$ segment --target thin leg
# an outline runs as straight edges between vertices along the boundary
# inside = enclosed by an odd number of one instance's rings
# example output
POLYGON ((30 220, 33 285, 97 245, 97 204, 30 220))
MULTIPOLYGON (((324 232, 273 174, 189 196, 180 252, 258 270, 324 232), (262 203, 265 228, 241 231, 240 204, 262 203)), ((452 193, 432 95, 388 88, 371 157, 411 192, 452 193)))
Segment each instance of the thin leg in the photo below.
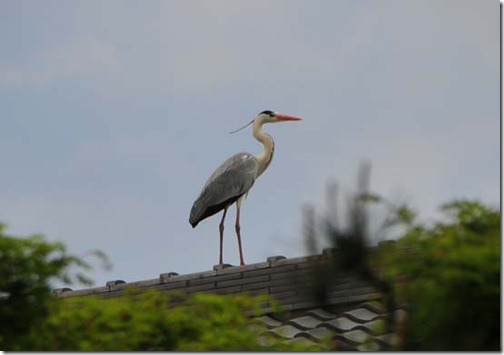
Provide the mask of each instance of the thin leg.
POLYGON ((240 221, 239 223, 240 217, 240 209, 242 200, 241 198, 237 200, 236 205, 237 208, 235 229, 236 231, 238 241, 240 258, 240 265, 245 265, 243 256, 241 240, 240 229, 240 221))
POLYGON ((224 226, 224 222, 226 215, 227 211, 227 207, 226 207, 223 214, 222 219, 219 226, 220 236, 220 249, 219 264, 222 265, 223 263, 223 240, 224 226))

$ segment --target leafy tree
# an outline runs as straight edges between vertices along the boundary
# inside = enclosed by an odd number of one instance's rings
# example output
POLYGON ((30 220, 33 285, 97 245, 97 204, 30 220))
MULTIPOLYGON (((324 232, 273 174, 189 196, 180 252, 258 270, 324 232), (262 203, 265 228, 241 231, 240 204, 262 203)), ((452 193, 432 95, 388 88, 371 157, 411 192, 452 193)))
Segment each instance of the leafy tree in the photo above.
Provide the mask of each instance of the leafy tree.
POLYGON ((386 279, 393 285, 396 299, 407 306, 409 316, 405 344, 406 350, 500 350, 500 212, 475 201, 455 201, 444 205, 440 208, 448 217, 446 221, 437 223, 431 227, 415 222, 414 214, 403 206, 398 210, 396 222, 408 225, 404 235, 395 243, 389 243, 380 249, 377 264, 386 279))
POLYGON ((89 270, 89 265, 78 257, 69 254, 63 244, 46 242, 42 235, 35 235, 24 238, 11 237, 5 233, 5 225, 0 223, 0 349, 13 349, 30 330, 37 327, 47 317, 52 299, 51 282, 57 280, 70 284, 78 282, 89 285, 90 281, 83 272, 72 273, 68 270, 73 266, 77 266, 81 271, 89 270))

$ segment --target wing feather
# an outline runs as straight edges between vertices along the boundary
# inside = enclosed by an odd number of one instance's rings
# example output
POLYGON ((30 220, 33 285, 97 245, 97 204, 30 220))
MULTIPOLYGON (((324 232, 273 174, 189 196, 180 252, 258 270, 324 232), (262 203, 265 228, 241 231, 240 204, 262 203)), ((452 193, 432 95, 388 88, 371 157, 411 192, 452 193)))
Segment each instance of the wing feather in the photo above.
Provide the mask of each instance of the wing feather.
POLYGON ((233 203, 244 194, 248 192, 253 185, 257 176, 258 168, 259 164, 256 158, 250 153, 238 153, 233 156, 220 165, 210 177, 205 184, 199 196, 194 203, 192 207, 189 220, 190 224, 194 227, 202 220, 215 214, 233 203))

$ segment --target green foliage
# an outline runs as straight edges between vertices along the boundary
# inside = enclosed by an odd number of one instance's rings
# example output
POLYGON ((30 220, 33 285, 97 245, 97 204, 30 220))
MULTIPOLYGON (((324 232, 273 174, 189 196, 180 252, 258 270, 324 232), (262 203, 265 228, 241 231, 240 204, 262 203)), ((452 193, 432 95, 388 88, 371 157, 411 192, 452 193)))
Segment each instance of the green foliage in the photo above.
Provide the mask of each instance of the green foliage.
POLYGON ((170 297, 164 293, 153 291, 147 293, 139 294, 130 293, 123 297, 115 299, 104 299, 91 297, 62 299, 54 305, 46 322, 36 329, 26 341, 23 350, 56 351, 233 351, 270 350, 309 350, 314 348, 300 345, 290 346, 279 341, 273 341, 268 348, 261 347, 258 342, 258 332, 247 314, 257 312, 259 305, 265 300, 261 297, 233 296, 222 296, 206 294, 199 294, 183 299, 174 307, 170 302, 170 297))
POLYGON ((69 284, 74 282, 89 283, 89 279, 82 273, 72 274, 68 271, 71 266, 77 266, 84 270, 90 267, 80 259, 67 253, 65 246, 60 243, 47 243, 41 235, 36 235, 25 238, 16 238, 5 233, 5 225, 0 224, 0 349, 13 349, 23 336, 45 319, 52 296, 50 283, 56 279, 69 284))
POLYGON ((412 350, 499 350, 500 343, 500 212, 473 201, 456 201, 442 206, 442 210, 448 215, 448 221, 438 223, 431 227, 413 223, 412 215, 407 208, 398 209, 396 223, 403 222, 409 226, 404 236, 394 243, 381 247, 378 264, 385 277, 394 287, 396 299, 407 305, 410 318, 406 340, 406 348, 412 350))

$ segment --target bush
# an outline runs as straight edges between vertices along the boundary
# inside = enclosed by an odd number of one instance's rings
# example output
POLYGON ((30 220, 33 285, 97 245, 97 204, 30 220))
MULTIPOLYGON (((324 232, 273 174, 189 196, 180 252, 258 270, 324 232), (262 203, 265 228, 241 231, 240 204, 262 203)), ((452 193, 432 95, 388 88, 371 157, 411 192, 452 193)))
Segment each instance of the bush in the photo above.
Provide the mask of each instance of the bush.
POLYGON ((186 298, 174 307, 170 303, 170 297, 166 294, 156 291, 141 294, 130 293, 123 297, 112 299, 103 299, 91 297, 62 299, 54 305, 46 322, 32 332, 25 342, 24 350, 53 351, 236 351, 269 350, 313 350, 313 346, 289 345, 270 339, 270 346, 266 348, 259 345, 259 333, 247 313, 257 309, 264 298, 258 297, 254 298, 245 296, 222 296, 207 294, 199 294, 186 298))

